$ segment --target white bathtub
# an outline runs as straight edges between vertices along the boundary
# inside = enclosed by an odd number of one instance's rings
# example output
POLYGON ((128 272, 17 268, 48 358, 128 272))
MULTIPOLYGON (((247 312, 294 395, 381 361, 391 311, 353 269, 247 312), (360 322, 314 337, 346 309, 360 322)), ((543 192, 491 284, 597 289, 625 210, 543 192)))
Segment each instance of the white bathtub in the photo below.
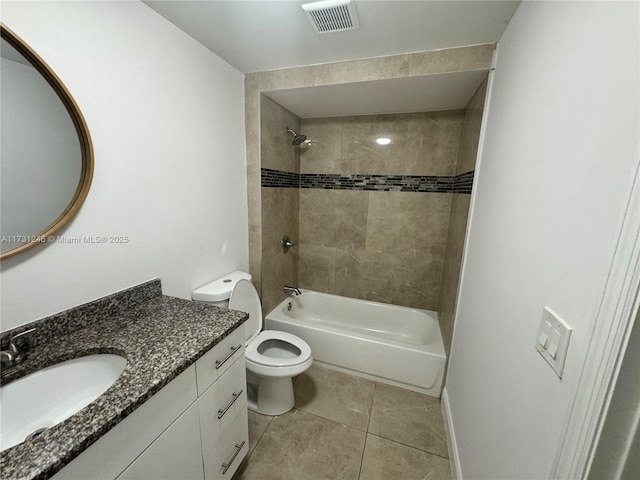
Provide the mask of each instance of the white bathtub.
POLYGON ((446 358, 436 312, 355 299, 306 290, 302 290, 302 296, 287 298, 266 316, 266 328, 288 332, 300 337, 310 345, 314 360, 317 364, 374 380, 408 389, 440 398, 446 358))

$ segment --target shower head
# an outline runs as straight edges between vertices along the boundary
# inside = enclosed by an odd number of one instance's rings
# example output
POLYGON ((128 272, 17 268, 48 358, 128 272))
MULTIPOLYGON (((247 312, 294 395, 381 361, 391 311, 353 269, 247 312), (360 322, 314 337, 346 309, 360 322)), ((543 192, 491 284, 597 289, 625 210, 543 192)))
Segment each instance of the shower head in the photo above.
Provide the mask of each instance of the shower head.
POLYGON ((306 140, 306 135, 301 134, 297 134, 295 131, 288 127, 286 127, 286 132, 292 134, 294 138, 293 137, 292 144, 293 146, 299 145, 306 140))

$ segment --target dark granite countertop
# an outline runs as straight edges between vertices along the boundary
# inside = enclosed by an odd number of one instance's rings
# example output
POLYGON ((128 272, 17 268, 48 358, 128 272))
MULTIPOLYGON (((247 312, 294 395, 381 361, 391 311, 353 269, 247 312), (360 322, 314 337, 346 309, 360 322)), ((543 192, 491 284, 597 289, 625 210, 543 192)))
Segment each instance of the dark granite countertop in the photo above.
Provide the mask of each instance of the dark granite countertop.
POLYGON ((37 370, 70 359, 95 353, 112 353, 126 357, 127 363, 124 372, 104 394, 79 412, 35 437, 0 453, 0 474, 2 479, 34 479, 43 480, 49 478, 188 367, 245 321, 249 317, 245 313, 220 309, 209 305, 161 295, 160 282, 157 280, 15 329, 16 333, 35 326, 38 330, 34 332, 28 359, 14 370, 3 371, 3 384, 37 370))

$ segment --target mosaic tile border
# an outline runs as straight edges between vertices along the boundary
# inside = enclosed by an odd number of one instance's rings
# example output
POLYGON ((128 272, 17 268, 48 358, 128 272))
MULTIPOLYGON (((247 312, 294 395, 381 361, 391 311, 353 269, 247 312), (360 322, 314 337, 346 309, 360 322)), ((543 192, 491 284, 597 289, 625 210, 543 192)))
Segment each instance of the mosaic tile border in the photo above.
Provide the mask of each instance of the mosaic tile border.
POLYGON ((404 175, 350 175, 328 174, 310 174, 290 172, 261 168, 261 186, 268 188, 308 188, 347 190, 378 191, 421 192, 452 193, 470 194, 472 190, 474 171, 470 171, 456 176, 426 176, 404 175))
POLYGON ((261 185, 264 187, 291 188, 299 188, 300 182, 300 173, 288 172, 276 170, 261 168, 261 185))

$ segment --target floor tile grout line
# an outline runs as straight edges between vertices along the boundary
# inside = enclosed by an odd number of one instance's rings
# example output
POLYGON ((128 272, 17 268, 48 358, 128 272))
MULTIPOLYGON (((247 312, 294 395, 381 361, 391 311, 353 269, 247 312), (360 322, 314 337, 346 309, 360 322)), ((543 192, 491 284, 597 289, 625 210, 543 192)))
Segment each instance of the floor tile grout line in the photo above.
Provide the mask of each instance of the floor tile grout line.
POLYGON ((365 435, 365 439, 364 446, 362 453, 359 470, 358 475, 358 480, 360 480, 360 478, 362 474, 362 469, 364 461, 364 457, 366 449, 367 449, 368 437, 368 431, 365 435))
POLYGON ((360 479, 362 473, 362 469, 364 461, 364 456, 366 451, 368 439, 369 431, 370 424, 373 411, 373 407, 375 400, 375 395, 377 387, 378 382, 374 382, 373 394, 371 398, 371 406, 369 410, 369 416, 366 429, 365 436, 365 440, 364 447, 362 453, 359 471, 358 476, 358 480, 360 479))
POLYGON ((369 433, 370 423, 371 423, 371 419, 373 412, 373 408, 375 401, 375 397, 377 389, 378 383, 379 382, 374 382, 374 387, 373 394, 371 398, 371 406, 369 410, 369 416, 367 424, 367 433, 369 433))
MULTIPOLYGON (((266 432, 270 426, 275 416, 269 416, 272 418, 270 418, 268 423, 264 430, 256 442, 255 446, 254 447, 249 456, 247 456, 247 460, 255 451, 260 443, 266 432)), ((254 413, 258 414, 257 412, 254 413)))
MULTIPOLYGON (((334 419, 329 418, 319 414, 311 412, 300 407, 294 407, 294 409, 299 410, 305 413, 336 423, 340 425, 354 429, 361 432, 367 433, 367 431, 368 430, 357 427, 343 423, 334 419)), ((368 425, 367 427, 364 428, 368 428, 368 425)))
POLYGON ((335 423, 344 427, 350 428, 357 431, 362 432, 366 434, 368 432, 359 428, 349 425, 340 422, 323 416, 316 413, 313 413, 305 410, 299 407, 295 407, 290 411, 296 410, 300 411, 306 414, 314 416, 321 419, 329 421, 333 423, 335 423))
POLYGON ((404 443, 383 436, 368 432, 370 434, 388 441, 416 450, 432 455, 437 456, 444 459, 449 460, 449 458, 439 454, 432 452, 404 443))

